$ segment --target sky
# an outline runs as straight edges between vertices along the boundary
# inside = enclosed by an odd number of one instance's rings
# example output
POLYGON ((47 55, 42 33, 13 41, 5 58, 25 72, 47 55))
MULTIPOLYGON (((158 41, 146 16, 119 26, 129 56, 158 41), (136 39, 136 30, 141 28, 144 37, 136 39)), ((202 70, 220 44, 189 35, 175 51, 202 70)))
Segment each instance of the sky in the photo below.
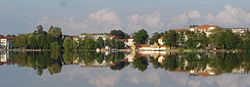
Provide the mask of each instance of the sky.
POLYGON ((77 35, 83 33, 95 33, 108 32, 114 29, 120 29, 130 34, 143 28, 147 30, 151 34, 154 32, 163 32, 169 29, 176 28, 184 28, 192 24, 216 24, 223 27, 250 27, 250 5, 249 7, 250 0, 100 0, 33 0, 0 0, 0 33, 5 35, 8 34, 19 34, 23 33, 32 32, 35 30, 37 25, 44 25, 44 30, 48 30, 49 27, 53 25, 62 28, 63 33, 66 34, 77 35))

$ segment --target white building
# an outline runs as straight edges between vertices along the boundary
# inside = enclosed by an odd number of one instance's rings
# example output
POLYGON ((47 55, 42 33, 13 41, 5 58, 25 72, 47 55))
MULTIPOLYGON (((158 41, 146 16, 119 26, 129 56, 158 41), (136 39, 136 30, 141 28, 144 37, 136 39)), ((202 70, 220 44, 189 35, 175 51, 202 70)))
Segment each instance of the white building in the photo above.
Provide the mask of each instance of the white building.
POLYGON ((243 34, 244 33, 250 30, 248 29, 250 28, 233 28, 231 29, 233 33, 243 34))
POLYGON ((100 37, 104 40, 108 39, 112 39, 116 36, 111 35, 107 33, 84 33, 80 35, 79 34, 79 38, 83 39, 82 40, 86 37, 90 37, 96 40, 100 37))
POLYGON ((0 37, 0 48, 3 49, 11 49, 12 47, 13 37, 0 37))
POLYGON ((206 33, 207 36, 211 35, 213 30, 217 29, 219 27, 216 25, 210 24, 207 24, 203 25, 190 25, 189 30, 189 31, 198 32, 202 32, 206 33))

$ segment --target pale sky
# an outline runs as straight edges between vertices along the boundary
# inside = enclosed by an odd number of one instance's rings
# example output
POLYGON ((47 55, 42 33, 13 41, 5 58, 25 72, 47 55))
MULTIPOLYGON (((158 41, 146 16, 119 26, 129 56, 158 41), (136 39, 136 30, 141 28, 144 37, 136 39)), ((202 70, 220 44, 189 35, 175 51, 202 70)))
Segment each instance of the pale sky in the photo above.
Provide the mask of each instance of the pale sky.
POLYGON ((62 28, 63 33, 76 35, 81 33, 88 32, 96 33, 101 32, 108 32, 113 29, 121 29, 129 33, 136 31, 143 28, 149 31, 150 34, 156 31, 165 31, 171 28, 182 28, 187 26, 191 24, 217 24, 224 27, 250 27, 250 5, 249 7, 250 0, 0 0, 0 26, 1 34, 16 34, 29 32, 33 32, 38 24, 42 24, 46 30, 51 25, 57 26, 62 28))

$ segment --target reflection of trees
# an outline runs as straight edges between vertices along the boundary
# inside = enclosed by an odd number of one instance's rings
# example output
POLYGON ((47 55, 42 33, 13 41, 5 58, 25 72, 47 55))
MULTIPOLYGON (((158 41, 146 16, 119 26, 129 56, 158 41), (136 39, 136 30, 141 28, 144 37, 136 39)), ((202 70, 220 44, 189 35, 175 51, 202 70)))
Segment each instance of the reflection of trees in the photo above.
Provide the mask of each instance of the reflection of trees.
MULTIPOLYGON (((157 58, 140 56, 138 55, 134 59, 132 63, 134 68, 136 68, 141 71, 145 71, 147 68, 149 64, 149 62, 152 63, 153 68, 157 69, 161 69, 162 68, 166 70, 173 71, 188 71, 192 70, 206 72, 206 70, 215 72, 217 75, 223 73, 248 73, 250 69, 250 54, 246 53, 218 53, 214 54, 210 53, 207 54, 203 53, 177 53, 173 54, 174 53, 166 55, 165 55, 162 61, 157 58)), ((89 52, 68 52, 64 51, 63 58, 54 58, 50 57, 52 56, 50 52, 14 52, 10 59, 19 66, 24 67, 28 67, 32 68, 36 71, 38 75, 42 75, 43 74, 43 70, 48 69, 51 75, 61 72, 62 64, 78 64, 82 63, 86 64, 87 67, 99 66, 104 67, 110 67, 110 69, 115 70, 121 70, 125 67, 126 67, 130 64, 127 59, 124 59, 125 56, 124 53, 116 52, 117 53, 112 53, 108 55, 104 55, 103 53, 89 52)))
POLYGON ((138 57, 136 57, 133 62, 133 67, 136 68, 141 71, 145 71, 146 70, 148 65, 148 61, 147 58, 140 56, 138 57))
MULTIPOLYGON (((61 63, 59 60, 55 60, 54 58, 50 58, 50 56, 48 52, 25 52, 23 53, 14 53, 13 58, 12 60, 18 65, 22 67, 30 67, 37 71, 37 72, 38 75, 42 75, 44 69, 45 69, 52 66, 53 64, 57 64, 60 65, 59 67, 55 67, 60 71, 61 67, 61 63)), ((59 73, 58 71, 56 72, 51 71, 51 73, 59 73)))

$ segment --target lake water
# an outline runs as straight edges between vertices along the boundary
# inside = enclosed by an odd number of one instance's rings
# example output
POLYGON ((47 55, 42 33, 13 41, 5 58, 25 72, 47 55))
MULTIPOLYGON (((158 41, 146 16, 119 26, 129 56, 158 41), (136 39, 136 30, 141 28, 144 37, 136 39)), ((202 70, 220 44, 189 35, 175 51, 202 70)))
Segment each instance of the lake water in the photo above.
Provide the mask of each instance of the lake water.
POLYGON ((119 53, 107 53, 85 52, 66 52, 62 54, 55 54, 48 52, 1 52, 0 79, 0 87, 250 87, 250 76, 248 73, 250 69, 250 53, 178 53, 156 52, 145 51, 143 52, 119 53))

